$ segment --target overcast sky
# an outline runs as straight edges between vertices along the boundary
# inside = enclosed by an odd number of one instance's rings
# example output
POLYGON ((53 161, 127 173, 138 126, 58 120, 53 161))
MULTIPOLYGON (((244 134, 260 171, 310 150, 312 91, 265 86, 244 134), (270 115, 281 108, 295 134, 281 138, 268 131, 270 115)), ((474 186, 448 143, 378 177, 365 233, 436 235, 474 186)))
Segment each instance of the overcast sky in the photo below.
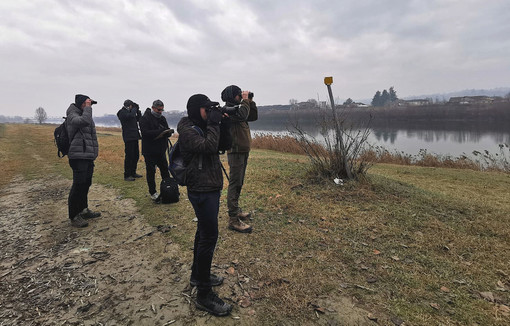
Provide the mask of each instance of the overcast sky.
POLYGON ((233 84, 254 92, 258 105, 287 104, 291 98, 303 101, 312 98, 326 100, 327 90, 323 83, 324 76, 334 76, 333 92, 336 98, 371 99, 375 92, 394 86, 398 97, 472 89, 485 89, 510 86, 510 0, 359 0, 355 1, 271 0, 197 0, 191 1, 161 0, 0 0, 0 90, 1 94, 0 115, 33 117, 36 107, 42 106, 50 116, 62 116, 77 93, 83 93, 100 102, 94 106, 94 115, 115 114, 127 97, 139 103, 142 108, 149 107, 154 99, 162 99, 167 110, 184 110, 189 95, 203 93, 220 102, 220 93, 225 86, 233 84))

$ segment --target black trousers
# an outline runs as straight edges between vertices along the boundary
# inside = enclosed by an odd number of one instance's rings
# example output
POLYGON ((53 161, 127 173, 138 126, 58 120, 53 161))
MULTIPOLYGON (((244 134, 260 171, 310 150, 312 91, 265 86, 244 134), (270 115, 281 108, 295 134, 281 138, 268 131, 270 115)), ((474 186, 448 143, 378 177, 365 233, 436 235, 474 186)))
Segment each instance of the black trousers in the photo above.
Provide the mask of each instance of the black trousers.
POLYGON ((124 177, 134 176, 136 174, 137 164, 137 163, 139 159, 139 142, 138 140, 134 140, 132 141, 126 141, 125 144, 125 150, 124 173, 124 177))
POLYGON ((91 185, 94 168, 94 160, 74 159, 69 159, 69 164, 73 171, 73 182, 68 199, 68 210, 70 220, 84 209, 88 207, 88 192, 91 185))
POLYGON ((146 166, 146 175, 149 192, 152 196, 156 191, 155 175, 156 171, 156 165, 159 169, 161 174, 162 179, 171 177, 170 176, 168 168, 168 163, 166 157, 166 152, 160 155, 144 155, 145 162, 146 166))
POLYGON ((218 237, 218 221, 219 203, 221 190, 210 192, 194 192, 188 191, 188 198, 194 209, 198 221, 194 244, 194 255, 192 267, 192 272, 191 276, 198 281, 198 288, 199 292, 207 292, 211 290, 210 275, 210 271, 214 252, 218 237))

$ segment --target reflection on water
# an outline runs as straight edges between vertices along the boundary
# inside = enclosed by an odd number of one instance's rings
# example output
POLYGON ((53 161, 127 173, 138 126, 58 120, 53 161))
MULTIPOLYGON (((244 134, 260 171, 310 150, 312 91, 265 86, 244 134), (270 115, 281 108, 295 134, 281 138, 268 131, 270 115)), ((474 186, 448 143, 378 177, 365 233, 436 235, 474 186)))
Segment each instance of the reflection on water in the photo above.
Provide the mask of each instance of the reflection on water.
MULTIPOLYGON (((469 126, 465 128, 457 124, 450 129, 442 129, 438 130, 422 128, 391 128, 387 126, 380 128, 376 127, 372 128, 368 141, 372 146, 381 146, 390 151, 398 151, 413 155, 418 154, 421 148, 430 153, 446 155, 457 156, 465 154, 469 155, 474 151, 480 151, 487 150, 492 153, 499 153, 499 144, 505 143, 510 144, 510 130, 491 130, 488 128, 473 128, 469 126)), ((252 124, 252 133, 288 134, 287 130, 275 130, 274 125, 266 129, 261 124, 252 124)), ((305 131, 320 141, 323 139, 317 128, 306 126, 305 131)))

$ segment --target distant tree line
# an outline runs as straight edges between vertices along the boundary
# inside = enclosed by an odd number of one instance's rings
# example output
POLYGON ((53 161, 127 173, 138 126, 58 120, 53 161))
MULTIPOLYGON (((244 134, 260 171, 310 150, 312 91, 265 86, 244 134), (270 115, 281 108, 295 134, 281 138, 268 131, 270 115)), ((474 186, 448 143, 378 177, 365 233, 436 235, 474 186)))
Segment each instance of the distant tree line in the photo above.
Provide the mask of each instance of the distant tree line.
POLYGON ((388 105, 398 100, 397 94, 393 86, 389 88, 389 91, 385 89, 384 89, 382 93, 378 90, 377 91, 374 96, 371 103, 373 107, 383 107, 388 105))

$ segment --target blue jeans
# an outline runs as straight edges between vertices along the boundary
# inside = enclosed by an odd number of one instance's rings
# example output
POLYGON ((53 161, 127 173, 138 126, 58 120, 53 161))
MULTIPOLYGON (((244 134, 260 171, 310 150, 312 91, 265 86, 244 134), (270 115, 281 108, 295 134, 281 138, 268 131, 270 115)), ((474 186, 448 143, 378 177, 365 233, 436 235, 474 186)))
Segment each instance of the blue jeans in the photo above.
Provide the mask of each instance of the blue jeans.
POLYGON ((194 192, 188 191, 188 197, 195 211, 196 216, 198 220, 197 229, 195 236, 194 249, 194 254, 191 277, 198 281, 198 288, 199 292, 207 292, 211 290, 210 277, 210 271, 214 252, 218 237, 218 222, 219 202, 221 190, 209 192, 194 192))

